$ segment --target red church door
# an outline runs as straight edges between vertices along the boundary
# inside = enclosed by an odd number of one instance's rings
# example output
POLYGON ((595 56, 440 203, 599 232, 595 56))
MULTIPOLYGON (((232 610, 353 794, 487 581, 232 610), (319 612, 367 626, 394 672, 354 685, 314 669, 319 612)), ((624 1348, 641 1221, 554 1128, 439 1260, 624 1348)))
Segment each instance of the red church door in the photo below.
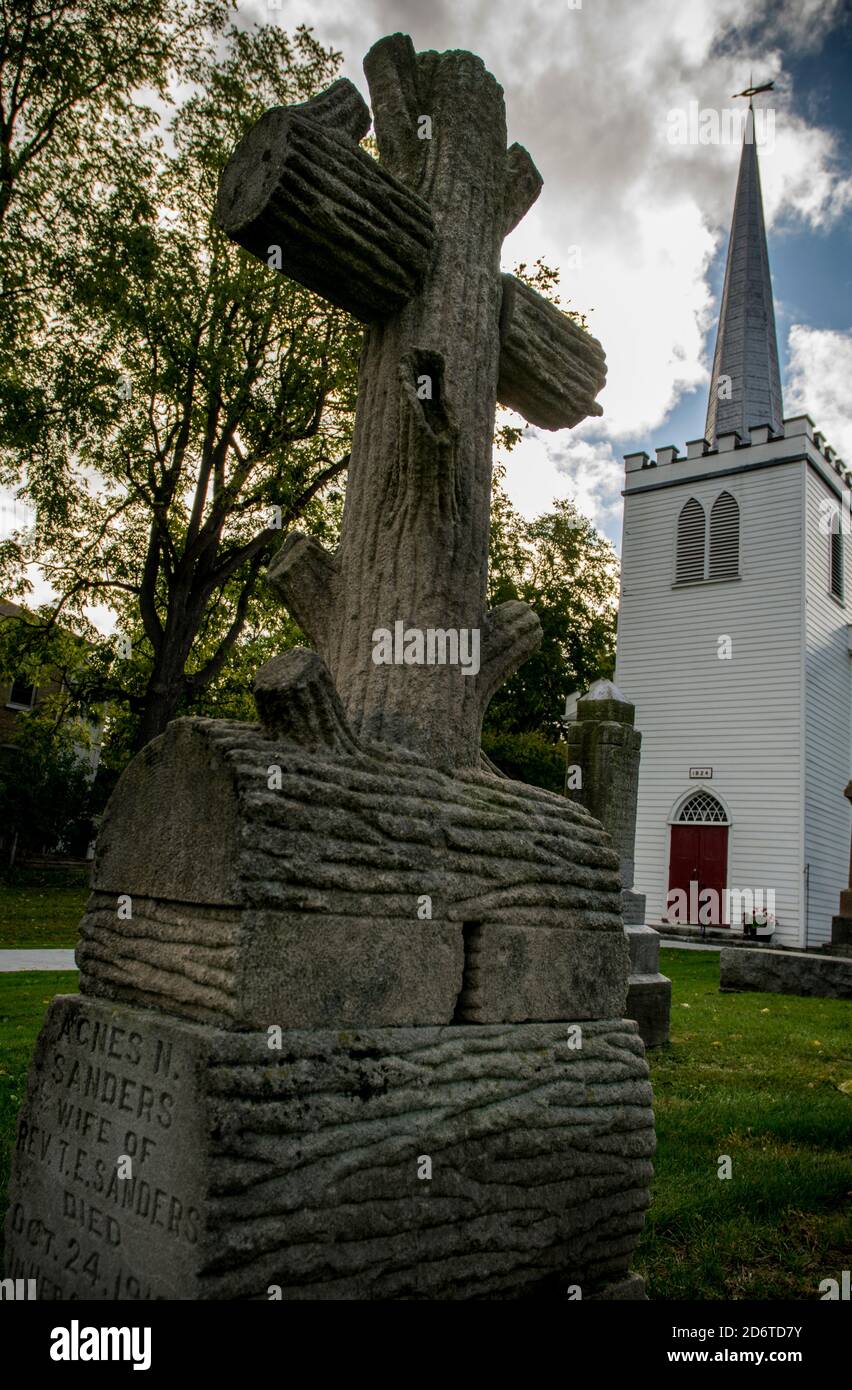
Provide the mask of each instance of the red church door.
POLYGON ((697 906, 701 902, 700 895, 704 889, 713 889, 717 896, 711 913, 706 910, 702 914, 707 920, 704 925, 729 925, 725 920, 725 890, 727 873, 728 827, 720 825, 673 824, 671 828, 671 844, 669 882, 669 890, 678 889, 683 891, 690 906, 689 921, 698 925, 697 906), (691 884, 698 885, 690 890, 691 884))

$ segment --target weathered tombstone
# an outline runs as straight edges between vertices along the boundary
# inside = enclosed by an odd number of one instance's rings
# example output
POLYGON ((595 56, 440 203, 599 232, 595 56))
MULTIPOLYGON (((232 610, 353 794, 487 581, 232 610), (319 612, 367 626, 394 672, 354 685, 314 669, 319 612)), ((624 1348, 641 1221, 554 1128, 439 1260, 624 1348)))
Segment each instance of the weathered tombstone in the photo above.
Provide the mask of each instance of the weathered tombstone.
MULTIPOLYGON (((831 940, 816 950, 768 950, 764 947, 754 948, 722 949, 720 956, 720 989, 729 992, 746 991, 773 992, 811 997, 852 999, 852 854, 850 860, 849 886, 840 892, 840 914, 833 916, 831 940)), ((848 782, 843 795, 852 802, 852 782, 848 782)))
POLYGON ((575 719, 567 726, 565 737, 567 766, 566 794, 587 809, 607 828, 619 857, 625 924, 643 924, 645 914, 645 896, 634 892, 634 851, 641 744, 641 733, 634 727, 635 707, 610 680, 596 680, 577 702, 575 719), (578 770, 577 778, 572 777, 572 769, 578 770))
POLYGON ((82 996, 55 999, 39 1039, 19 1128, 7 1229, 10 1275, 38 1278, 41 1296, 105 1298, 470 1298, 642 1296, 628 1266, 647 1208, 654 1126, 643 1043, 624 1013, 628 956, 622 928, 618 860, 603 829, 582 806, 493 774, 479 764, 481 716, 495 688, 536 646, 539 622, 521 603, 484 611, 491 438, 496 397, 551 429, 591 414, 604 376, 600 346, 525 287, 499 273, 500 242, 537 195, 541 181, 525 151, 506 147, 502 90, 471 53, 420 54, 399 34, 376 45, 366 59, 381 163, 358 147, 370 117, 354 86, 344 80, 310 103, 267 113, 237 149, 222 178, 217 214, 230 235, 265 259, 280 246, 282 270, 367 322, 341 548, 333 557, 303 536, 288 539, 270 576, 317 648, 276 657, 257 674, 258 725, 178 719, 126 769, 104 818, 78 954, 82 996), (404 644, 400 664, 374 660, 378 629, 404 644), (461 631, 481 637, 481 661, 462 664, 459 647, 461 631))
POLYGON ((641 733, 634 727, 635 707, 611 681, 598 679, 576 703, 576 719, 566 727, 566 794, 583 806, 608 829, 620 861, 625 929, 631 958, 626 1013, 637 1022, 646 1047, 661 1045, 670 1039, 671 981, 659 972, 660 935, 645 923, 645 896, 634 891, 634 853, 641 746, 641 733))
MULTIPOLYGON (((842 890, 840 896, 839 913, 832 918, 831 941, 822 948, 826 951, 836 956, 852 956, 852 851, 850 857, 849 885, 842 890)), ((852 780, 846 785, 843 795, 852 802, 852 780)))

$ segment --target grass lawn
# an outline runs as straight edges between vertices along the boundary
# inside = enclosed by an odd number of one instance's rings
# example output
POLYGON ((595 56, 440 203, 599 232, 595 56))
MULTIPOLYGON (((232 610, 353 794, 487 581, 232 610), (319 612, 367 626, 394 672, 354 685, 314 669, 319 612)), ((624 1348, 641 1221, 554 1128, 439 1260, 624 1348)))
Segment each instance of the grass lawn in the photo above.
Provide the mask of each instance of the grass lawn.
POLYGON ((79 923, 90 891, 87 872, 33 871, 20 870, 9 879, 0 880, 0 948, 73 948, 77 945, 79 923))
MULTIPOLYGON (((649 1054, 655 1093, 658 1140, 652 1207, 633 1267, 646 1278, 651 1298, 818 1300, 820 1280, 838 1276, 852 1261, 852 1097, 838 1088, 852 1079, 852 1003, 760 994, 719 995, 718 986, 719 953, 663 949, 661 969, 673 979, 672 1045, 649 1054), (730 1155, 733 1175, 729 1181, 717 1177, 719 1155, 730 1155)), ((29 1059, 47 1003, 54 994, 76 989, 76 973, 0 974, 0 1208, 5 1208, 5 1193, 16 1115, 25 1092, 29 1059)))
MULTIPOLYGON (((76 993, 78 978, 77 972, 23 972, 0 974, 0 1210, 5 1221, 6 1199, 11 1151, 13 1146, 18 1112, 26 1094, 26 1084, 30 1060, 45 1011, 50 1001, 57 993, 76 993)), ((3 1243, 2 1226, 0 1221, 0 1249, 3 1243)))
POLYGON ((653 1199, 635 1266, 646 1278, 650 1298, 747 1299, 818 1299, 821 1279, 839 1276, 852 1260, 852 1096, 838 1088, 852 1081, 852 1002, 763 994, 719 994, 719 953, 662 949, 661 970, 673 979, 671 1046, 650 1053, 658 1139, 653 1199), (720 1155, 732 1159, 732 1179, 718 1178, 720 1155))

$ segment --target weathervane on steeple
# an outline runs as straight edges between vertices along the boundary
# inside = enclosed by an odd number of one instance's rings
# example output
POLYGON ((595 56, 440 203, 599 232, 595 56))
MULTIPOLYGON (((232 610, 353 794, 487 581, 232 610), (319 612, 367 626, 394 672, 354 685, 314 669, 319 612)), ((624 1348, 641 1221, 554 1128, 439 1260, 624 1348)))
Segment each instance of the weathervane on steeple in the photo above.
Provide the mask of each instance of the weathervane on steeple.
MULTIPOLYGON (((740 97, 749 97, 749 106, 752 106, 752 99, 754 95, 764 92, 774 90, 774 80, 758 86, 750 85, 740 93, 732 94, 733 98, 740 97)), ((750 83, 753 80, 750 74, 750 83)))

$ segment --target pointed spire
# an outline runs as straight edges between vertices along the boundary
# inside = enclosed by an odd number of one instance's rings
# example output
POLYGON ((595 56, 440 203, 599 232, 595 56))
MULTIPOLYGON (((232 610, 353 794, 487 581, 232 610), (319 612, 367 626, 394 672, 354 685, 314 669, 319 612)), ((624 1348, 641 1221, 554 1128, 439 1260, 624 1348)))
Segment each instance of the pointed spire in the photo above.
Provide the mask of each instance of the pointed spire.
POLYGON ((719 435, 736 431, 747 441, 749 428, 768 424, 776 434, 782 431, 782 399, 773 302, 754 128, 754 112, 750 99, 739 172, 726 267, 708 405, 705 436, 714 445, 719 435))

